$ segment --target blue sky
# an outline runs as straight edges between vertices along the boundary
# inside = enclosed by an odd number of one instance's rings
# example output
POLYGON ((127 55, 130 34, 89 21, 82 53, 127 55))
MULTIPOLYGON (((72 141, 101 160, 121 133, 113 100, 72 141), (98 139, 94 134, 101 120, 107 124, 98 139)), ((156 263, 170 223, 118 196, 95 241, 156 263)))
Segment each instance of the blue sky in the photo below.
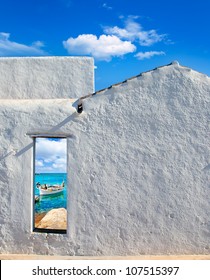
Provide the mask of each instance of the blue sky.
POLYGON ((72 55, 93 56, 95 60, 95 85, 98 90, 155 67, 167 64, 174 60, 178 60, 180 64, 188 66, 196 70, 210 75, 210 19, 209 15, 210 7, 210 0, 191 1, 171 0, 146 1, 136 0, 114 0, 110 1, 96 0, 89 1, 81 0, 32 0, 28 1, 22 0, 0 1, 0 56, 65 56, 72 55))

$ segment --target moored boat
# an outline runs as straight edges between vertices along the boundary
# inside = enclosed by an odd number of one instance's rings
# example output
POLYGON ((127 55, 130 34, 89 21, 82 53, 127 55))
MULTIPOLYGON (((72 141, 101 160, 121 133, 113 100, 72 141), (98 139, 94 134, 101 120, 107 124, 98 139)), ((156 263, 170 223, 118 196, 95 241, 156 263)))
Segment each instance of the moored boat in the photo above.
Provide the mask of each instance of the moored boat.
POLYGON ((51 195, 55 194, 62 193, 64 189, 64 182, 60 185, 50 185, 37 183, 36 186, 39 190, 39 195, 51 195))

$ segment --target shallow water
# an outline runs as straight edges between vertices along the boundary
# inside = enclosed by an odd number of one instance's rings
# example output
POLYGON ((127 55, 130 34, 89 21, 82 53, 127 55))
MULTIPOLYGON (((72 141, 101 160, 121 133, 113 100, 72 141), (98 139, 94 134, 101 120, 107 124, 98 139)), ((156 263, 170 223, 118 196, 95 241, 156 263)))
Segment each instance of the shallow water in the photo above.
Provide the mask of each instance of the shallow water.
POLYGON ((39 195, 39 191, 36 187, 36 183, 51 185, 60 184, 64 181, 65 185, 64 189, 62 193, 44 196, 40 196, 40 198, 39 202, 35 203, 35 213, 41 213, 50 211, 51 209, 60 208, 65 208, 66 210, 67 190, 67 178, 66 173, 44 173, 40 174, 36 174, 35 177, 35 183, 34 187, 35 191, 35 195, 39 195))

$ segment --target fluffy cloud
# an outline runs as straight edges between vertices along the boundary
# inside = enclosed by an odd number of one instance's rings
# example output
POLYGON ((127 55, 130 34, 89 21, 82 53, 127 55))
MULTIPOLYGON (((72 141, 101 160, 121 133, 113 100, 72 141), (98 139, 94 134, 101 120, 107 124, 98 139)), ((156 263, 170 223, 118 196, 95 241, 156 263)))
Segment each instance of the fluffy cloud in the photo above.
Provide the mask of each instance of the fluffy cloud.
POLYGON ((146 52, 139 52, 134 56, 138 58, 137 59, 141 60, 146 59, 148 59, 154 56, 165 55, 165 52, 161 51, 150 51, 146 52))
MULTIPOLYGON (((126 18, 120 17, 124 24, 123 28, 116 26, 109 26, 103 27, 103 34, 98 37, 92 34, 82 34, 75 38, 71 37, 67 40, 62 42, 65 48, 66 48, 69 54, 78 55, 92 55, 95 59, 109 61, 114 57, 118 57, 123 56, 127 54, 135 52, 141 47, 149 47, 157 43, 162 41, 166 41, 166 34, 160 34, 154 29, 148 30, 144 30, 141 24, 137 23, 138 16, 130 16, 126 18)), ((140 60, 147 58, 151 58, 156 55, 164 55, 164 52, 152 51, 146 52, 140 52, 135 55, 136 58, 140 60)), ((105 2, 103 5, 104 8, 108 8, 108 6, 105 2)))
POLYGON ((137 48, 129 41, 122 41, 121 39, 114 35, 101 35, 98 39, 96 35, 90 34, 83 34, 81 35, 80 35, 76 38, 70 38, 66 41, 63 42, 64 47, 66 48, 69 53, 69 54, 86 55, 91 55, 97 59, 100 60, 110 61, 113 57, 117 57, 122 56, 126 54, 134 52, 137 48))
POLYGON ((30 55, 28 56, 34 55, 32 56, 46 55, 45 50, 44 52, 41 48, 44 46, 42 42, 38 41, 31 44, 33 45, 29 46, 15 42, 11 41, 10 38, 10 33, 6 33, 2 32, 0 34, 0 56, 21 56, 30 55))
POLYGON ((121 28, 117 26, 111 27, 105 27, 104 30, 105 33, 110 35, 114 35, 122 39, 126 39, 131 41, 132 42, 137 40, 141 46, 150 46, 158 42, 163 41, 166 36, 165 34, 158 34, 156 30, 152 29, 153 30, 144 30, 142 26, 138 23, 133 20, 137 18, 135 17, 128 17, 128 18, 124 23, 124 28, 121 28))
POLYGON ((64 173, 66 172, 67 156, 66 139, 59 139, 41 138, 37 138, 36 141, 36 157, 35 161, 36 173, 64 173))

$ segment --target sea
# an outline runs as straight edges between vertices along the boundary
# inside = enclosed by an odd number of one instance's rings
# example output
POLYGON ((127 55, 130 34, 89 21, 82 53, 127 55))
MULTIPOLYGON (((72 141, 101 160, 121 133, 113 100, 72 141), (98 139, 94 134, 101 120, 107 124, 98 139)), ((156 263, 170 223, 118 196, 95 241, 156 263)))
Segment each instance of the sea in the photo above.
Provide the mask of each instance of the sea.
POLYGON ((45 212, 47 212, 53 209, 60 208, 65 208, 66 210, 67 202, 67 174, 65 173, 43 173, 39 174, 35 174, 35 185, 34 183, 35 196, 39 196, 39 190, 35 187, 38 182, 41 184, 53 185, 60 184, 64 181, 65 185, 63 193, 50 195, 45 196, 41 196, 39 197, 39 201, 35 203, 35 213, 39 214, 45 212))

